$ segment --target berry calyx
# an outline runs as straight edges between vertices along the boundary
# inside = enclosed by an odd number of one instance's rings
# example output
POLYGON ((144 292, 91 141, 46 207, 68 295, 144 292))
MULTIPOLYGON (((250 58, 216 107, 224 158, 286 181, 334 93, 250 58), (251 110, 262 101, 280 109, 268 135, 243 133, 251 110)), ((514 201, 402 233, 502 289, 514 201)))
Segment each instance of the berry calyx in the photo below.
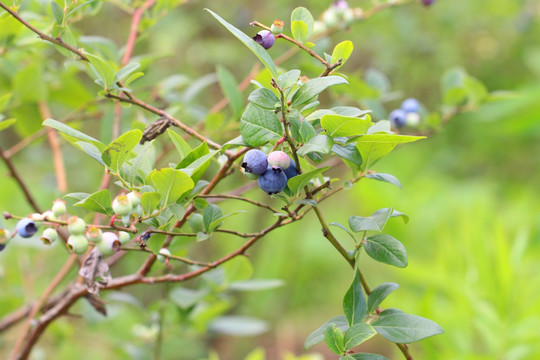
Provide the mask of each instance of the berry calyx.
POLYGON ((269 153, 267 158, 268 164, 269 165, 273 167, 278 167, 282 169, 283 170, 285 170, 290 167, 291 161, 290 157, 284 152, 282 151, 274 151, 274 152, 269 153))
POLYGON ((76 254, 80 255, 85 253, 88 248, 89 244, 88 241, 84 235, 76 234, 78 235, 71 235, 69 236, 68 241, 66 245, 70 251, 76 254))
POLYGON ((99 242, 97 246, 100 252, 104 255, 109 255, 117 251, 121 246, 121 244, 116 234, 111 232, 105 232, 102 234, 102 238, 101 242, 99 242))
POLYGON ((266 171, 259 177, 258 182, 259 187, 269 195, 276 194, 284 190, 287 185, 287 177, 281 168, 268 167, 266 171))
POLYGON ((407 114, 403 109, 396 109, 391 112, 389 116, 389 119, 394 127, 400 128, 404 126, 406 124, 406 120, 407 114))
POLYGON ((267 30, 262 30, 256 34, 253 38, 253 39, 267 50, 271 48, 275 42, 275 38, 271 31, 267 30))
POLYGON ((278 19, 276 19, 271 26, 271 32, 274 34, 278 34, 283 32, 284 25, 284 21, 282 21, 278 19))
POLYGON ((244 156, 242 166, 245 170, 247 172, 251 173, 255 175, 261 175, 267 170, 268 164, 267 158, 265 153, 260 150, 256 149, 252 149, 247 152, 244 156))
POLYGON ((113 200, 112 205, 113 210, 117 216, 125 216, 129 214, 131 212, 132 208, 132 204, 129 199, 127 195, 119 195, 113 200))
POLYGON ((100 242, 102 239, 102 231, 98 228, 94 226, 93 226, 89 228, 86 234, 86 235, 88 239, 89 240, 96 243, 100 242))
POLYGON ((17 223, 16 228, 17 232, 20 236, 24 238, 28 238, 32 236, 37 232, 37 228, 33 220, 29 218, 23 218, 17 223))
POLYGON ((86 229, 86 224, 84 220, 76 216, 73 216, 68 219, 68 231, 73 235, 82 235, 85 233, 86 229))
POLYGON ((57 199, 53 204, 52 209, 51 209, 55 216, 60 216, 66 214, 67 211, 65 202, 63 200, 59 199, 57 199))
POLYGON ((48 228, 44 230, 40 239, 45 245, 50 245, 58 239, 58 234, 56 230, 52 228, 48 228))

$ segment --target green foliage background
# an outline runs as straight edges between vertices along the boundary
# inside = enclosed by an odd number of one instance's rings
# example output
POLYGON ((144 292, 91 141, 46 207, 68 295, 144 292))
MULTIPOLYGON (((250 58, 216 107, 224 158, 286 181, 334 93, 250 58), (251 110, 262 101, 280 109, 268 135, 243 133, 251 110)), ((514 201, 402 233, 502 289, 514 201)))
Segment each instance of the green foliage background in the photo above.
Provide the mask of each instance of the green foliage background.
MULTIPOLYGON (((537 266, 540 255, 540 206, 538 202, 540 154, 540 37, 540 7, 535 0, 508 1, 504 0, 440 0, 429 9, 414 5, 390 9, 333 36, 328 45, 351 39, 356 47, 343 71, 362 79, 369 69, 376 69, 387 75, 397 96, 386 103, 380 114, 397 107, 403 97, 418 97, 431 112, 440 108, 440 76, 450 67, 461 66, 492 90, 512 90, 520 94, 511 99, 482 106, 478 111, 457 116, 440 132, 419 143, 403 147, 377 165, 376 170, 395 174, 404 186, 402 190, 383 183, 365 181, 324 204, 329 211, 328 221, 344 222, 349 214, 366 216, 379 208, 391 206, 412 216, 408 225, 396 220, 390 224, 390 232, 407 246, 410 265, 404 269, 389 268, 363 257, 362 266, 372 285, 395 280, 402 287, 384 303, 437 321, 447 333, 410 346, 413 354, 422 359, 534 359, 540 357, 540 279, 537 266)), ((339 314, 341 300, 350 282, 350 270, 323 238, 314 216, 265 237, 250 253, 256 278, 282 278, 287 285, 271 291, 232 294, 233 314, 259 317, 269 322, 270 332, 258 337, 241 338, 198 334, 201 329, 181 330, 182 313, 166 306, 168 326, 163 341, 163 359, 186 359, 212 359, 209 349, 219 352, 221 359, 240 359, 257 347, 265 347, 268 359, 280 359, 287 351, 300 356, 305 337, 330 317, 339 314)), ((207 118, 207 112, 223 95, 212 74, 218 64, 230 70, 237 80, 244 78, 257 59, 202 9, 208 7, 248 34, 257 32, 247 24, 254 19, 270 24, 275 18, 287 19, 293 7, 305 5, 317 16, 328 6, 324 2, 304 3, 278 0, 265 2, 230 2, 192 1, 171 10, 156 24, 147 19, 135 53, 145 72, 135 88, 140 96, 164 79, 179 81, 174 91, 168 91, 164 82, 158 95, 179 106, 181 115, 191 123, 205 118, 209 137, 233 137, 234 129, 225 125, 233 114, 229 109, 207 118), (195 94, 196 85, 205 87, 195 94)), ((89 359, 102 358, 145 358, 152 350, 153 312, 157 311, 165 285, 155 285, 150 290, 140 285, 119 294, 106 294, 110 316, 104 319, 81 301, 72 312, 85 318, 64 318, 53 324, 36 349, 34 358, 89 359)), ((0 133, 4 150, 41 126, 35 101, 47 92, 56 118, 92 99, 99 90, 86 76, 73 76, 79 64, 63 65, 49 44, 40 42, 27 30, 22 30, 28 44, 12 54, 0 44, 0 94, 13 90, 15 128, 0 133)), ((12 311, 25 300, 36 298, 64 261, 65 253, 58 248, 49 249, 19 239, 16 247, 0 254, 0 316, 12 311)), ((41 204, 50 204, 56 197, 52 160, 46 142, 38 141, 14 157, 41 204)), ((121 1, 106 2, 99 14, 76 23, 72 28, 87 36, 103 36, 113 41, 101 51, 114 54, 127 35, 130 17, 118 9, 131 4, 121 1)), ((65 143, 64 152, 71 191, 95 191, 103 172, 92 160, 65 143)), ((7 176, 0 178, 0 209, 21 214, 30 212, 16 184, 7 176)), ((110 140, 111 106, 98 121, 88 120, 93 133, 110 140)), ((53 13, 45 2, 23 2, 23 8, 49 23, 53 13)), ((390 360, 399 358, 389 343, 378 337, 361 349, 386 354, 390 360)), ((314 74, 318 71, 307 56, 297 55, 283 66, 297 66, 314 74)), ((18 30, 17 25, 0 17, 0 36, 18 30)), ((238 244, 215 238, 216 254, 238 244)), ((144 257, 134 256, 118 273, 130 272, 144 257)), ((12 338, 9 334, 0 337, 0 353, 9 350, 12 338)), ((269 53, 275 58, 288 48, 278 41, 269 53)), ((239 227, 255 230, 239 216, 229 221, 239 227)), ((132 118, 123 128, 141 127, 140 119, 132 118)), ((257 188, 248 194, 254 198, 267 199, 257 188)), ((352 7, 365 6, 369 1, 349 1, 352 7)), ((359 107, 371 107, 370 97, 357 94, 366 101, 359 107)), ((310 350, 324 353, 324 344, 310 350)), ((338 102, 338 97, 324 100, 338 102)))

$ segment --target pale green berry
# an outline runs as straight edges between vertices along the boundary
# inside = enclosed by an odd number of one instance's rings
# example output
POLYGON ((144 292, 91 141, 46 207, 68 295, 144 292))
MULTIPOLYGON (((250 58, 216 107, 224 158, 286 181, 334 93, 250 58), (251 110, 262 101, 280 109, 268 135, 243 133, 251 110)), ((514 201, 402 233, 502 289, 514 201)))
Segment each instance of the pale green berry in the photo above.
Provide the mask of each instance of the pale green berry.
POLYGON ((131 204, 132 208, 134 208, 138 206, 140 204, 141 200, 141 194, 136 191, 132 191, 126 195, 131 204))
POLYGON ((123 231, 119 231, 118 234, 118 238, 122 246, 128 243, 131 239, 131 235, 127 232, 123 231))
POLYGON ((55 216, 56 214, 57 218, 59 216, 66 214, 67 211, 66 206, 64 201, 60 199, 57 199, 53 204, 52 209, 51 209, 55 216))
POLYGON ((46 245, 50 245, 58 239, 58 234, 56 230, 52 228, 48 228, 44 230, 41 237, 40 238, 42 242, 46 245))
POLYGON ((113 210, 117 216, 124 216, 128 215, 131 211, 132 207, 131 203, 129 199, 126 195, 119 195, 113 200, 112 205, 113 210))
POLYGON ((9 230, 0 228, 0 252, 10 240, 11 238, 11 233, 9 230))
POLYGON ((96 243, 100 242, 102 239, 102 230, 94 226, 91 226, 88 230, 86 234, 88 240, 92 241, 96 243))
POLYGON ((73 235, 82 235, 85 233, 86 229, 86 224, 84 220, 76 216, 73 216, 68 219, 68 231, 73 235))
POLYGON ((46 210, 42 215, 42 219, 45 221, 51 221, 53 222, 58 220, 57 216, 50 210, 46 210))
POLYGON ((67 246, 70 251, 74 253, 79 255, 84 254, 87 250, 89 245, 88 241, 84 235, 76 234, 78 235, 70 235, 68 239, 67 246))
POLYGON ((109 255, 113 253, 119 249, 121 245, 117 235, 115 233, 109 232, 106 232, 102 233, 102 239, 98 244, 97 246, 100 252, 104 255, 109 255))
POLYGON ((171 255, 170 251, 166 248, 161 248, 158 255, 157 256, 157 260, 163 263, 165 262, 166 258, 167 258, 171 255))
POLYGON ((43 218, 42 214, 36 213, 34 213, 30 215, 30 218, 34 221, 38 221, 38 222, 43 220, 43 218))

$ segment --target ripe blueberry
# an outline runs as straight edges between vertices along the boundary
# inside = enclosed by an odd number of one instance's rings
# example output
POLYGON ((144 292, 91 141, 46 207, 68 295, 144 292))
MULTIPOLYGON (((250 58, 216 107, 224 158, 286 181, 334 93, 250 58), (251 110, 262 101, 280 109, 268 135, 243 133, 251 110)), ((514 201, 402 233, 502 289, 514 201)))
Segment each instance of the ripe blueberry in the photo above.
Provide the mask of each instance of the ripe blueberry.
POLYGON ((407 113, 402 109, 397 109, 393 111, 389 114, 389 119, 393 125, 393 126, 398 128, 403 127, 406 123, 406 119, 407 113))
POLYGON ((50 245, 55 241, 58 239, 58 234, 56 230, 52 228, 48 228, 44 230, 41 237, 40 238, 42 242, 46 245, 50 245))
POLYGON ((412 98, 407 98, 409 99, 404 100, 401 105, 401 109, 408 113, 414 112, 418 112, 419 110, 420 105, 418 101, 416 99, 412 98))
POLYGON ((111 232, 104 232, 102 235, 102 240, 97 244, 98 248, 103 255, 109 255, 113 253, 118 250, 121 246, 121 244, 116 234, 111 232))
POLYGON ((85 232, 86 228, 86 224, 84 220, 76 216, 73 216, 68 219, 68 231, 73 235, 83 235, 85 232))
POLYGON ((112 205, 113 210, 117 216, 123 216, 127 215, 131 212, 132 208, 132 204, 129 199, 128 196, 124 195, 119 195, 113 200, 112 205))
POLYGON ((281 168, 273 168, 269 166, 265 172, 259 177, 258 182, 259 187, 269 195, 276 194, 284 190, 287 185, 287 177, 281 168))
POLYGON ((266 171, 268 164, 267 158, 265 153, 261 151, 256 149, 252 149, 247 152, 244 157, 242 165, 246 172, 249 172, 256 175, 262 175, 266 171))
POLYGON ((269 154, 267 159, 268 161, 268 165, 274 167, 278 167, 282 169, 283 170, 285 170, 290 167, 291 161, 290 157, 284 152, 282 151, 274 151, 269 154))
POLYGON ((60 216, 66 214, 67 209, 64 201, 60 199, 57 199, 53 204, 52 209, 51 209, 55 216, 60 216))
POLYGON ((20 236, 24 238, 28 238, 32 236, 36 233, 37 229, 37 228, 33 220, 29 218, 23 218, 17 223, 16 228, 17 232, 20 236))
POLYGON ((432 5, 435 1, 436 0, 422 0, 423 5, 428 6, 432 5))
POLYGON ((284 172, 286 176, 288 180, 289 179, 293 177, 298 175, 296 163, 291 158, 290 162, 290 166, 286 169, 285 168, 284 172))
POLYGON ((254 40, 266 49, 270 49, 273 45, 275 41, 275 38, 271 31, 266 30, 262 30, 256 34, 253 38, 254 40))
POLYGON ((70 251, 76 254, 80 255, 85 253, 88 248, 89 245, 88 241, 84 235, 77 234, 79 235, 70 235, 68 239, 67 246, 70 251))

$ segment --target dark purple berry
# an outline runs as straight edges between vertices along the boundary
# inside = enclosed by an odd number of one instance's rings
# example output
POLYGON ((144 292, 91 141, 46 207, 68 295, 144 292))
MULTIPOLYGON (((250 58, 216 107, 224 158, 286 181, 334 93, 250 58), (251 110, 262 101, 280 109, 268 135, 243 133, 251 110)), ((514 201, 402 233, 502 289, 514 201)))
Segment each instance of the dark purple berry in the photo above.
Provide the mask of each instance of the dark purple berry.
POLYGON ((35 234, 37 232, 37 228, 33 220, 28 218, 23 218, 18 222, 16 226, 17 232, 20 236, 24 238, 28 238, 35 234))
POLYGON ((263 30, 259 32, 253 37, 254 40, 266 49, 270 49, 273 45, 275 41, 275 38, 271 31, 265 30, 263 30))
POLYGON ((247 152, 244 157, 242 165, 246 172, 249 172, 256 175, 261 175, 267 170, 268 164, 267 158, 265 153, 261 151, 256 149, 252 149, 247 152))
POLYGON ((435 1, 436 0, 422 0, 423 5, 428 6, 432 5, 435 1))
POLYGON ((286 176, 288 180, 289 179, 293 177, 298 175, 296 163, 291 158, 290 162, 290 166, 286 169, 285 168, 284 172, 286 176))
POLYGON ((391 122, 393 126, 398 128, 403 127, 406 123, 407 113, 402 109, 396 109, 390 113, 389 119, 391 122))
POLYGON ((407 98, 409 99, 404 100, 401 105, 401 109, 405 111, 407 113, 415 113, 419 112, 420 105, 418 101, 416 99, 412 98, 407 98))
POLYGON ((276 194, 284 190, 287 185, 287 177, 281 168, 273 168, 269 166, 265 172, 258 178, 258 183, 259 187, 269 195, 276 194))

